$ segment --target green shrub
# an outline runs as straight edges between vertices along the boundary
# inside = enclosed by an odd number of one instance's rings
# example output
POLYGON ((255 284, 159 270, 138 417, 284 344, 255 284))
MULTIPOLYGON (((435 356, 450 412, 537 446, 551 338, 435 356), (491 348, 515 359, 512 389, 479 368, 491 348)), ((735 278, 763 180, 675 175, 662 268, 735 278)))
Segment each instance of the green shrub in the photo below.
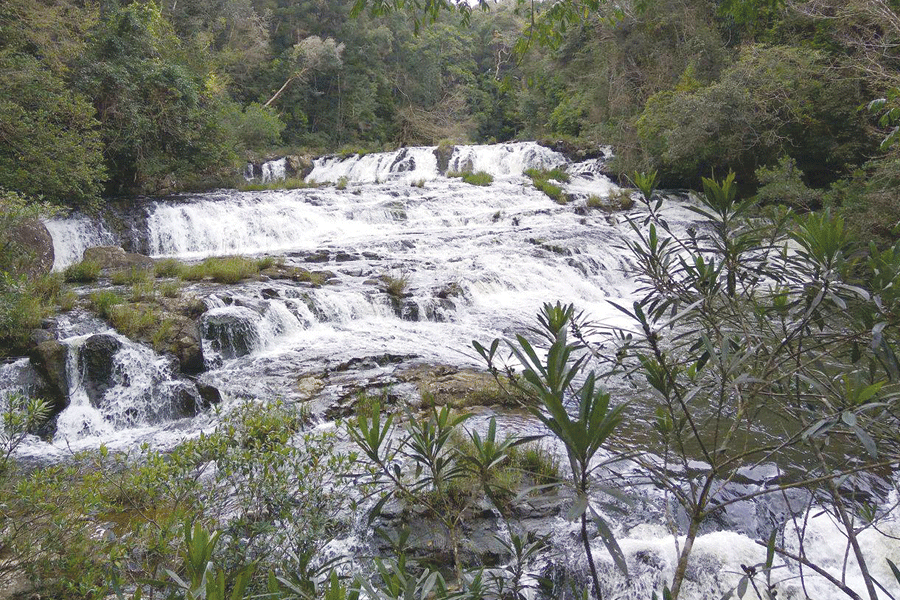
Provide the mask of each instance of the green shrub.
POLYGON ((154 282, 152 279, 148 281, 138 281, 133 284, 131 288, 131 302, 139 302, 145 300, 152 300, 155 296, 155 287, 154 282))
POLYGON ((802 180, 803 173, 797 168, 796 161, 784 155, 779 161, 777 165, 772 167, 762 167, 756 170, 756 176, 760 185, 756 197, 760 204, 784 204, 800 210, 809 210, 820 206, 822 197, 821 192, 808 188, 802 180))
POLYGON ((276 265, 277 261, 275 257, 267 256, 260 259, 257 259, 256 264, 258 271, 262 271, 266 269, 270 268, 276 265))
POLYGON ((184 264, 177 260, 176 259, 168 258, 156 262, 154 266, 154 273, 157 278, 172 278, 180 276, 184 268, 184 264))
POLYGON ((181 289, 181 284, 177 281, 171 281, 165 282, 160 285, 160 292, 164 297, 169 298, 175 298, 179 296, 181 289))
POLYGON ((587 208, 595 209, 599 209, 603 207, 603 201, 598 195, 592 195, 587 199, 585 204, 587 208))
POLYGON ((407 292, 409 285, 409 278, 407 274, 402 274, 398 276, 390 275, 383 276, 386 286, 385 291, 391 296, 398 299, 404 297, 407 292))
POLYGON ((122 304, 123 300, 118 294, 111 290, 101 290, 91 294, 90 299, 93 310, 102 318, 109 319, 111 315, 113 307, 122 304))
POLYGON ((449 172, 446 177, 456 178, 460 178, 465 182, 472 185, 481 186, 489 186, 493 181, 493 177, 491 174, 481 171, 477 172, 449 172))
POLYGON ((567 204, 567 200, 563 193, 562 187, 551 182, 551 180, 564 183, 570 180, 569 175, 564 171, 558 168, 550 170, 527 169, 522 173, 532 180, 535 188, 539 190, 559 204, 563 205, 567 204))
POLYGON ((535 187, 557 203, 563 205, 567 204, 567 200, 563 194, 563 191, 561 187, 546 180, 534 180, 535 187))
POLYGON ((31 292, 47 303, 56 303, 63 290, 63 277, 57 273, 50 273, 33 278, 30 282, 30 286, 31 292))
POLYGON ((209 278, 216 282, 232 284, 257 275, 261 269, 260 264, 265 264, 265 260, 257 261, 240 257, 221 257, 207 259, 200 263, 183 267, 180 274, 181 278, 188 281, 199 281, 209 278))
POLYGON ((64 270, 64 278, 66 282, 73 283, 88 283, 97 281, 101 272, 101 268, 98 263, 91 261, 81 261, 81 262, 71 265, 64 270))
POLYGON ((30 332, 40 326, 41 320, 48 314, 48 309, 39 296, 35 294, 29 282, 24 278, 16 278, 4 272, 0 272, 0 356, 14 355, 22 353, 29 344, 30 332))
POLYGON ((66 290, 57 297, 57 304, 60 311, 65 312, 72 311, 75 307, 79 298, 77 294, 70 290, 66 290))
POLYGON ((533 180, 553 180, 564 183, 568 183, 570 180, 569 174, 565 171, 557 167, 553 169, 548 170, 530 169, 526 169, 523 174, 533 180))
POLYGON ((211 258, 204 262, 208 275, 213 281, 232 284, 256 275, 260 270, 256 261, 251 260, 240 257, 211 258))
POLYGON ((335 186, 337 190, 345 190, 348 184, 348 180, 346 177, 343 177, 339 178, 335 186))
POLYGON ((307 182, 303 179, 297 178, 286 178, 286 179, 262 183, 243 183, 237 188, 243 191, 258 191, 302 189, 319 187, 318 182, 307 182))
POLYGON ((158 321, 158 314, 151 308, 144 308, 136 306, 121 304, 111 306, 108 319, 113 327, 120 333, 130 338, 138 338, 149 333, 156 328, 158 321))
POLYGON ((111 282, 115 285, 128 285, 152 283, 154 278, 155 270, 135 268, 130 269, 115 271, 111 276, 111 282))

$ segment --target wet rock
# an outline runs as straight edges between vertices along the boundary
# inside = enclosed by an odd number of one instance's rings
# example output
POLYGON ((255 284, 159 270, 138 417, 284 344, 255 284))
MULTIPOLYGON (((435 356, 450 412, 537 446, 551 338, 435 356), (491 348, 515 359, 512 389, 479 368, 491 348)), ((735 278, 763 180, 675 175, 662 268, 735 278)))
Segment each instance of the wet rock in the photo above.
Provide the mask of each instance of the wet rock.
POLYGON ((280 297, 279 291, 272 288, 265 288, 260 291, 260 295, 265 299, 275 299, 280 297))
POLYGON ((606 158, 607 154, 604 147, 588 142, 580 142, 569 140, 543 139, 538 141, 539 144, 562 154, 574 162, 580 162, 594 158, 606 158))
POLYGON ((114 357, 122 347, 122 343, 115 337, 105 334, 98 334, 90 337, 84 342, 79 355, 79 366, 82 376, 81 384, 91 403, 96 407, 100 406, 103 397, 107 390, 115 384, 114 379, 115 368, 114 357))
POLYGON ((68 404, 68 382, 66 365, 68 348, 53 338, 38 344, 31 350, 29 357, 32 364, 46 383, 51 397, 47 400, 51 400, 54 406, 54 412, 58 412, 64 409, 68 404))
POLYGON ((446 299, 452 297, 457 297, 462 295, 463 291, 462 287, 456 282, 452 282, 447 284, 436 292, 435 296, 440 299, 446 299))
POLYGON ((313 158, 307 155, 290 155, 285 157, 286 161, 286 172, 288 176, 304 179, 311 173, 314 167, 314 163, 313 158))
POLYGON ((172 409, 173 413, 169 417, 174 419, 195 417, 199 412, 203 402, 198 390, 195 386, 186 384, 179 386, 174 395, 172 403, 172 409))
POLYGON ((325 386, 325 382, 322 377, 315 375, 309 375, 300 378, 297 382, 296 387, 297 392, 302 400, 309 400, 315 397, 325 386))
POLYGON ((455 146, 448 144, 441 144, 435 148, 434 152, 437 162, 438 169, 442 175, 446 175, 449 166, 449 162, 455 150, 455 146))
POLYGON ((336 262, 347 262, 357 260, 358 258, 357 256, 344 252, 338 252, 334 257, 336 262))
POLYGON ((202 337, 210 342, 212 349, 226 359, 244 356, 251 353, 256 344, 256 332, 255 321, 247 314, 235 312, 221 312, 217 313, 208 313, 203 317, 202 337))
POLYGON ((46 227, 40 220, 30 219, 20 223, 10 231, 10 241, 12 246, 23 249, 30 255, 27 260, 22 260, 22 271, 29 276, 36 276, 49 273, 52 269, 55 257, 52 237, 46 227))
POLYGON ((32 343, 36 346, 42 343, 55 340, 55 336, 49 331, 44 329, 36 329, 31 332, 31 339, 32 343))
POLYGON ((169 335, 164 337, 158 344, 161 350, 175 356, 179 363, 181 372, 187 374, 196 374, 202 372, 205 364, 202 346, 202 338, 199 324, 192 319, 176 315, 168 317, 172 324, 169 335))
POLYGON ((86 249, 83 254, 83 260, 96 263, 104 270, 153 269, 154 264, 154 260, 150 257, 139 254, 126 252, 123 248, 114 246, 104 246, 102 247, 94 247, 86 249))
POLYGON ((348 361, 339 364, 330 370, 334 372, 342 372, 354 369, 371 369, 377 367, 382 367, 391 364, 398 364, 415 358, 418 356, 413 354, 403 355, 399 355, 388 353, 379 355, 353 358, 348 361))
POLYGON ((415 384, 420 394, 427 398, 428 403, 441 406, 447 405, 456 408, 497 405, 520 406, 527 402, 527 398, 518 395, 512 396, 502 389, 491 374, 471 369, 461 369, 445 365, 422 365, 397 373, 397 379, 402 382, 415 384))
POLYGON ((196 381, 195 385, 200 397, 206 405, 216 405, 221 402, 222 398, 220 390, 216 387, 210 384, 200 381, 196 381))
POLYGON ((306 255, 303 259, 307 262, 319 263, 324 262, 328 262, 330 259, 330 253, 324 250, 320 250, 315 253, 306 255))

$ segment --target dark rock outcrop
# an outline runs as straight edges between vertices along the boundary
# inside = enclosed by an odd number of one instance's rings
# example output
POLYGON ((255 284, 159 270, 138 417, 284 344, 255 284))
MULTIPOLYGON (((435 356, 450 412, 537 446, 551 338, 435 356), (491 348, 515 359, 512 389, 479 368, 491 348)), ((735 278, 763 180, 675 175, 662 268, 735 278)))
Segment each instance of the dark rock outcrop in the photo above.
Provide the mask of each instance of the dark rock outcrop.
POLYGON ((54 412, 58 412, 64 409, 68 404, 68 381, 66 367, 68 348, 54 339, 50 339, 37 344, 32 349, 29 355, 32 364, 47 384, 49 399, 53 404, 54 412))
POLYGON ((42 275, 51 272, 55 258, 52 237, 43 223, 36 219, 29 219, 18 224, 10 233, 10 239, 13 246, 31 254, 30 260, 24 261, 23 268, 26 275, 33 276, 42 275))
POLYGON ((97 263, 103 270, 153 269, 154 264, 153 258, 139 254, 126 252, 123 248, 115 246, 103 246, 85 249, 82 260, 97 263))
POLYGON ((304 179, 311 173, 314 167, 314 161, 312 157, 305 155, 290 155, 285 157, 286 161, 286 171, 289 176, 304 179))
POLYGON ((115 372, 114 359, 115 354, 121 349, 122 343, 116 338, 107 334, 98 334, 90 337, 83 344, 79 357, 79 368, 82 374, 82 385, 93 406, 99 407, 107 390, 115 384, 114 377, 115 372))

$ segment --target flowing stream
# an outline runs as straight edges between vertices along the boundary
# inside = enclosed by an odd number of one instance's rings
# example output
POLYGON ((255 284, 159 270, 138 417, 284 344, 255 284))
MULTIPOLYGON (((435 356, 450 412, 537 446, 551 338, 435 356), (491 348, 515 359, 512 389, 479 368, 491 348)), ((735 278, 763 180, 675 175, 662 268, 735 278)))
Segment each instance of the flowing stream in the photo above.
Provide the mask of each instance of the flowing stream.
MULTIPOLYGON (((622 243, 631 233, 624 215, 583 208, 590 195, 606 198, 622 192, 604 173, 601 158, 571 165, 563 155, 533 143, 456 147, 442 172, 468 170, 490 172, 495 182, 483 188, 443 176, 435 148, 413 148, 363 156, 318 158, 306 181, 340 185, 257 192, 219 191, 143 203, 139 231, 116 234, 113 226, 79 216, 48 222, 56 252, 56 270, 78 261, 86 247, 122 243, 127 236, 143 239, 148 255, 188 260, 220 255, 283 256, 286 265, 328 271, 334 276, 322 287, 282 280, 250 282, 232 286, 197 283, 183 289, 207 305, 202 320, 205 369, 199 380, 220 390, 225 407, 244 400, 310 401, 320 419, 362 387, 377 386, 403 393, 405 384, 394 376, 399 365, 447 365, 458 368, 482 367, 470 344, 524 331, 544 302, 572 302, 598 323, 629 325, 608 301, 631 304, 636 286, 627 276, 628 258, 622 243), (570 202, 561 206, 533 187, 522 171, 566 166, 573 179, 563 186, 570 202), (386 282, 394 282, 402 293, 386 294, 386 282)), ((146 442, 165 448, 216 423, 209 410, 188 418, 191 397, 168 359, 117 334, 98 319, 76 312, 58 320, 58 336, 69 351, 66 371, 71 402, 59 417, 53 442, 32 441, 23 450, 24 456, 63 459, 73 450, 100 445, 125 448, 146 442), (102 389, 85 389, 85 370, 92 364, 84 349, 90 341, 114 356, 102 389)), ((778 510, 773 504, 760 503, 735 514, 731 526, 700 536, 694 551, 701 572, 693 578, 688 598, 720 597, 737 580, 742 564, 760 563, 766 552, 754 543, 764 519, 751 511, 778 510), (742 520, 753 521, 753 527, 734 526, 742 520)), ((618 523, 616 532, 633 568, 633 583, 615 580, 619 598, 647 598, 673 572, 676 544, 663 523, 658 504, 635 509, 618 523)), ((844 561, 843 545, 828 542, 835 530, 824 516, 809 526, 822 541, 817 559, 839 575, 844 561)), ((883 556, 900 562, 896 543, 868 529, 861 540, 877 561, 881 581, 891 581, 883 556)), ((0 390, 28 390, 35 380, 25 359, 0 366, 0 390)), ((555 516, 547 529, 574 563, 582 560, 574 526, 555 516)), ((685 227, 693 221, 682 200, 673 199, 666 213, 670 226, 685 227)), ((263 181, 285 178, 286 160, 263 164, 263 181)), ((826 598, 834 589, 811 577, 811 598, 826 598)), ((619 578, 599 543, 595 551, 609 578, 619 578)), ((778 598, 803 597, 797 582, 786 585, 778 598)), ((505 417, 508 426, 534 432, 534 423, 505 417)), ((851 559, 848 572, 852 587, 862 590, 851 559)))

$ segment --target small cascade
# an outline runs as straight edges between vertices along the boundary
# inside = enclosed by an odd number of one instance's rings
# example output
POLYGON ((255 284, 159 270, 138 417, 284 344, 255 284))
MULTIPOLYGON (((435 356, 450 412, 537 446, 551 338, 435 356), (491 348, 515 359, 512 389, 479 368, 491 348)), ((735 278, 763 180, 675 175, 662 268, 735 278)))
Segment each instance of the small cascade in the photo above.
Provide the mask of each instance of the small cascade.
POLYGON ((63 341, 67 348, 66 370, 68 381, 69 406, 59 415, 57 423, 57 438, 72 441, 92 437, 103 437, 125 429, 158 424, 164 421, 196 414, 199 400, 193 386, 177 378, 176 366, 171 358, 158 355, 149 348, 112 332, 73 337, 63 341))
POLYGON ((174 204, 159 202, 151 206, 147 218, 149 253, 154 256, 174 256, 184 258, 194 258, 215 255, 246 254, 313 248, 325 237, 338 236, 351 236, 367 230, 366 224, 346 220, 338 206, 333 209, 316 206, 307 200, 317 201, 308 189, 294 192, 267 192, 260 194, 228 194, 208 195, 194 202, 174 204))
POLYGON ((241 357, 265 350, 307 329, 312 323, 314 318, 304 302, 292 302, 289 309, 286 300, 259 300, 248 297, 228 297, 227 302, 215 295, 206 299, 210 309, 203 315, 202 326, 204 354, 209 365, 216 365, 225 360, 241 357))
POLYGON ((66 218, 50 219, 43 221, 50 233, 53 241, 55 259, 53 269, 58 272, 70 265, 75 264, 81 261, 84 250, 91 247, 101 246, 120 245, 117 236, 110 231, 101 220, 78 215, 66 218))
POLYGON ((518 176, 528 169, 547 170, 566 165, 567 161, 564 155, 533 142, 517 142, 490 145, 470 146, 456 146, 448 164, 448 172, 481 171, 486 172, 497 178, 518 176))
POLYGON ((27 358, 22 358, 7 362, 0 363, 0 407, 5 406, 5 400, 9 395, 19 394, 30 397, 39 396, 43 388, 43 382, 27 358))
POLYGON ((316 160, 313 169, 306 179, 311 182, 327 182, 336 183, 342 180, 353 184, 376 183, 399 180, 408 182, 425 181, 434 179, 439 176, 435 147, 409 147, 392 152, 367 154, 363 156, 357 155, 345 158, 334 156, 323 157, 316 160))
POLYGON ((261 167, 261 178, 263 183, 267 183, 275 181, 283 180, 286 178, 287 166, 287 159, 285 158, 264 162, 261 167))

